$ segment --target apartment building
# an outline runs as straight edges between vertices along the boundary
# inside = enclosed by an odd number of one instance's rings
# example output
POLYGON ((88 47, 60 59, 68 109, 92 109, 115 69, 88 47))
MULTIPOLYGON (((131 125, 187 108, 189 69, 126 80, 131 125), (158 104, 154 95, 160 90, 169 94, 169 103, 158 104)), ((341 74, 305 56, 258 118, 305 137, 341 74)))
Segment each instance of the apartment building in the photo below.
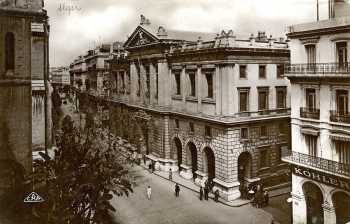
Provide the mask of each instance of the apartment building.
POLYGON ((292 152, 283 159, 292 165, 292 181, 293 223, 309 223, 342 224, 350 222, 350 120, 349 107, 350 77, 349 51, 350 41, 350 4, 346 1, 331 1, 329 14, 331 18, 327 20, 290 26, 288 36, 291 40, 290 44, 291 54, 291 64, 286 67, 286 76, 291 80, 291 108, 292 152))

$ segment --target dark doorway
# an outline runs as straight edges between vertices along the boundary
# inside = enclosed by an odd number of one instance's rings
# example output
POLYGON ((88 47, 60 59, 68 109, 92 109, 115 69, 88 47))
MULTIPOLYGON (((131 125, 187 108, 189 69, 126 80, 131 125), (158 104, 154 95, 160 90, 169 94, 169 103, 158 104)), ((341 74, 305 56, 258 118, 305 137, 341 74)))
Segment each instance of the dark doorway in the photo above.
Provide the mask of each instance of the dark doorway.
POLYGON ((204 170, 208 173, 208 177, 209 181, 213 180, 215 177, 215 157, 213 152, 211 148, 207 147, 204 150, 204 156, 205 154, 204 163, 205 163, 204 170))
POLYGON ((193 179, 197 178, 196 177, 196 173, 194 173, 198 170, 197 155, 197 151, 196 146, 192 143, 190 142, 187 147, 187 165, 191 166, 193 175, 193 179))
POLYGON ((321 191, 317 185, 313 183, 309 182, 308 182, 303 185, 303 189, 306 201, 307 217, 307 224, 323 224, 324 217, 323 216, 323 206, 322 208, 323 200, 323 195, 321 191))
POLYGON ((349 222, 350 222, 350 196, 344 192, 337 192, 333 194, 332 198, 334 207, 335 207, 336 217, 336 223, 339 224, 345 224, 349 222))
POLYGON ((251 178, 252 157, 251 156, 249 152, 244 152, 239 156, 238 161, 238 179, 241 185, 243 186, 245 183, 245 178, 251 178))
POLYGON ((180 167, 182 163, 182 146, 181 142, 178 138, 174 138, 174 144, 176 148, 178 167, 179 167, 179 171, 180 171, 180 167))

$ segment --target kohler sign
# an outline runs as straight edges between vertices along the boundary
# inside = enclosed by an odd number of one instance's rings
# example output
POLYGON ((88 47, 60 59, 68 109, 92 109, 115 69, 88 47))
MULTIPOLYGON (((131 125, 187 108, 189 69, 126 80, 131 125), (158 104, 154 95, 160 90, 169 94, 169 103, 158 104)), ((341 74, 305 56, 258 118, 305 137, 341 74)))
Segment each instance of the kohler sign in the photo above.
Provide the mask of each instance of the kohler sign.
POLYGON ((328 174, 302 167, 294 166, 293 166, 292 170, 293 174, 300 176, 320 182, 324 184, 343 189, 343 190, 350 191, 350 181, 344 178, 343 178, 328 174))

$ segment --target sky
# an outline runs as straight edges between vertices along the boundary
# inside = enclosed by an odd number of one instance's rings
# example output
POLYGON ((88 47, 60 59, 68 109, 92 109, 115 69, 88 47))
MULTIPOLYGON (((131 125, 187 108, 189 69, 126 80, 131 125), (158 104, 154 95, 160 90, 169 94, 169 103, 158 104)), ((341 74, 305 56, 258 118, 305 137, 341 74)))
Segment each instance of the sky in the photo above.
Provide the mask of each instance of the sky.
MULTIPOLYGON (((168 29, 219 33, 223 30, 231 29, 236 33, 245 34, 256 33, 264 30, 268 35, 272 34, 275 37, 283 37, 288 26, 294 24, 316 21, 316 0, 45 0, 45 7, 50 18, 50 66, 67 66, 78 56, 100 43, 109 43, 117 41, 127 41, 127 36, 132 33, 139 23, 141 13, 155 25, 161 25, 168 29)), ((327 0, 319 0, 321 20, 327 18, 327 0)))

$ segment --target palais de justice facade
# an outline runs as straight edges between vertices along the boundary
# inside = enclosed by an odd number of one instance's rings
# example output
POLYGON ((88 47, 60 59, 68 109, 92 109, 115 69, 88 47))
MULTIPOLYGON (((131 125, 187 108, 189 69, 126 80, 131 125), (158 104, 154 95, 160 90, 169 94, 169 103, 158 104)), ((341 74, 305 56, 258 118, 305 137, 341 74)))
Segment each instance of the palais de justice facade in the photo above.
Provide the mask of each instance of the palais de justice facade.
POLYGON ((161 26, 155 26, 142 15, 140 24, 133 32, 125 43, 111 45, 108 59, 100 48, 80 57, 71 64, 71 79, 79 93, 86 91, 86 83, 91 88, 96 89, 98 94, 88 91, 93 96, 108 99, 110 126, 112 133, 127 139, 138 147, 139 152, 146 155, 149 161, 154 161, 156 169, 177 172, 184 178, 194 180, 196 184, 202 184, 208 179, 213 180, 216 188, 220 189, 220 196, 226 200, 232 200, 240 196, 239 186, 259 182, 268 187, 283 187, 289 185, 288 167, 281 159, 281 149, 289 147, 290 141, 289 122, 290 118, 289 81, 283 77, 284 64, 289 62, 289 54, 288 43, 282 38, 273 38, 260 31, 257 35, 237 36, 232 30, 219 33, 199 33, 168 30, 161 26), (92 85, 97 77, 88 72, 97 68, 103 77, 104 86, 92 85), (88 66, 92 57, 96 58, 96 66, 88 66), (108 81, 104 80, 107 73, 108 81))

